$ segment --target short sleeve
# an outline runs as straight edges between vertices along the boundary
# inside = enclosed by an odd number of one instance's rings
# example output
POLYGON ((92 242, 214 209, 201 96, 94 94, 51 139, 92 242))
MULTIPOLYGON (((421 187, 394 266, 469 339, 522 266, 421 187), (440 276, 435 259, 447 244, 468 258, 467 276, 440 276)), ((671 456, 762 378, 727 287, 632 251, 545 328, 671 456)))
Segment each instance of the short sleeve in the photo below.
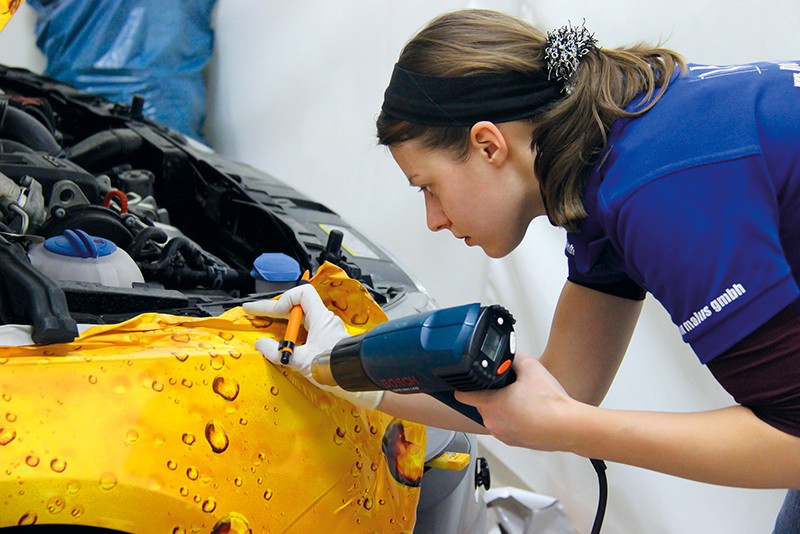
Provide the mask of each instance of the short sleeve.
POLYGON ((779 209, 777 195, 760 157, 751 156, 728 161, 690 168, 652 180, 623 199, 614 199, 615 205, 606 205, 601 193, 600 203, 607 219, 604 224, 624 257, 628 271, 667 309, 685 341, 691 345, 704 364, 754 331, 797 298, 799 292, 779 239, 779 209))

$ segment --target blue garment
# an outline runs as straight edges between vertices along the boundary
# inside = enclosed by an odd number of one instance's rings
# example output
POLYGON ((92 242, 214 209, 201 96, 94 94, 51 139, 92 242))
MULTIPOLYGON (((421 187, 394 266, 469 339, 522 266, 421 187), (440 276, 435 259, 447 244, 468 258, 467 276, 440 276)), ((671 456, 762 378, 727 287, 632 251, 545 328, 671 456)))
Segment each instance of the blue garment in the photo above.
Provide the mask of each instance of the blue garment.
POLYGON ((789 490, 786 496, 782 507, 776 520, 773 534, 800 534, 800 490, 789 490))
POLYGON ((202 71, 211 57, 213 46, 211 15, 215 0, 28 0, 39 16, 36 27, 38 46, 47 58, 46 75, 92 93, 99 94, 115 102, 130 104, 134 95, 145 96, 144 115, 187 135, 202 140, 202 128, 206 107, 205 83, 202 71))
POLYGON ((583 221, 580 232, 568 233, 569 278, 579 283, 606 283, 629 279, 653 294, 666 308, 683 337, 704 364, 730 348, 798 298, 800 273, 800 62, 784 62, 721 67, 692 65, 687 76, 676 78, 662 98, 643 117, 615 122, 610 133, 607 153, 589 177, 584 199, 589 218, 583 221))

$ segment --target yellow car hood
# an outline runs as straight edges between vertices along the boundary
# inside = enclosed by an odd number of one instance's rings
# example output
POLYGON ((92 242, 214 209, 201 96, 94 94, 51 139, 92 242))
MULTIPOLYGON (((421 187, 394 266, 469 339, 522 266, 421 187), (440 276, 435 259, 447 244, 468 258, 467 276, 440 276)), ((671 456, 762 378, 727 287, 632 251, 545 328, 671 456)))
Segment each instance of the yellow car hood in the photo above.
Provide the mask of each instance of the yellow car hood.
MULTIPOLYGON (((281 339, 286 321, 251 317, 237 307, 214 319, 145 314, 120 324, 91 327, 72 343, 42 346, 0 347, 0 527, 30 524, 56 524, 94 526, 135 533, 244 532, 409 532, 413 528, 425 453, 425 426, 397 420, 383 413, 358 408, 313 386, 296 372, 273 366, 254 350, 253 342, 264 335, 281 339)), ((362 286, 335 267, 325 263, 311 280, 329 307, 342 318, 351 334, 361 333, 387 319, 362 286)))

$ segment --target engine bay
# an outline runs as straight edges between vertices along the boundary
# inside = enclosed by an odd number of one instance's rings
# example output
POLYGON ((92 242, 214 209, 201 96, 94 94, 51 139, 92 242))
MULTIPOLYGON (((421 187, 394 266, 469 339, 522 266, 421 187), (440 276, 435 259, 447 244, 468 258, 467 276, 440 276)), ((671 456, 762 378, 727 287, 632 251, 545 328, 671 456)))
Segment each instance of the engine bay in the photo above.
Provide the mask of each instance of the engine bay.
MULTIPOLYGON (((114 103, 29 71, 0 65, 0 213, 0 324, 32 324, 37 344, 74 340, 76 323, 102 324, 127 319, 140 313, 154 311, 194 316, 215 315, 246 300, 271 296, 257 292, 252 270, 254 260, 264 253, 281 253, 296 260, 301 269, 314 271, 322 262, 332 262, 363 284, 386 311, 412 301, 411 311, 432 306, 430 300, 418 284, 385 253, 324 205, 305 196, 286 183, 249 166, 223 158, 207 147, 142 116, 143 100, 136 96, 129 105, 114 103), (134 276, 121 283, 69 279, 63 256, 47 256, 58 239, 68 242, 68 257, 99 258, 95 243, 110 243, 108 250, 132 260, 134 276)), ((117 267, 105 265, 97 268, 101 273, 117 267)))

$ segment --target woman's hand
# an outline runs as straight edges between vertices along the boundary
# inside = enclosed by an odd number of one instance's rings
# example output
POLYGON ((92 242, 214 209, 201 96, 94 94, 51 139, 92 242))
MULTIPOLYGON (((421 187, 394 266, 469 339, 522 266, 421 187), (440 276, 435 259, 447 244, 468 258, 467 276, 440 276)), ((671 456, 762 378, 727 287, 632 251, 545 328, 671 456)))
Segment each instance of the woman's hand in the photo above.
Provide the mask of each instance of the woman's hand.
POLYGON ((557 450, 562 451, 569 450, 571 422, 576 408, 582 405, 568 396, 564 389, 550 373, 533 357, 518 355, 514 363, 516 381, 508 386, 497 390, 466 392, 456 392, 455 396, 458 401, 475 406, 480 412, 487 430, 506 444, 550 451, 557 450))
MULTIPOLYGON (((305 343, 295 347, 287 366, 296 370, 317 386, 355 404, 372 410, 379 405, 383 396, 383 391, 361 392, 350 392, 337 387, 332 387, 318 384, 313 378, 311 371, 312 362, 319 353, 330 351, 340 340, 349 336, 342 320, 325 306, 315 288, 308 283, 286 291, 277 300, 262 300, 243 304, 244 312, 254 315, 276 318, 288 318, 294 305, 300 305, 303 310, 303 322, 308 334, 305 343)), ((276 365, 281 365, 281 357, 278 340, 265 337, 256 341, 254 346, 267 360, 276 365)))
MULTIPOLYGON (((326 308, 315 288, 309 284, 304 284, 286 291, 276 300, 261 300, 244 304, 243 308, 246 313, 274 318, 288 318, 292 308, 299 304, 303 310, 303 323, 308 333, 306 343, 295 347, 288 366, 300 372, 307 378, 313 381, 311 373, 311 363, 318 354, 332 349, 338 341, 348 336, 342 320, 332 312, 326 308)), ((271 362, 277 365, 281 363, 281 358, 278 341, 271 338, 261 338, 255 342, 255 348, 271 362)))

